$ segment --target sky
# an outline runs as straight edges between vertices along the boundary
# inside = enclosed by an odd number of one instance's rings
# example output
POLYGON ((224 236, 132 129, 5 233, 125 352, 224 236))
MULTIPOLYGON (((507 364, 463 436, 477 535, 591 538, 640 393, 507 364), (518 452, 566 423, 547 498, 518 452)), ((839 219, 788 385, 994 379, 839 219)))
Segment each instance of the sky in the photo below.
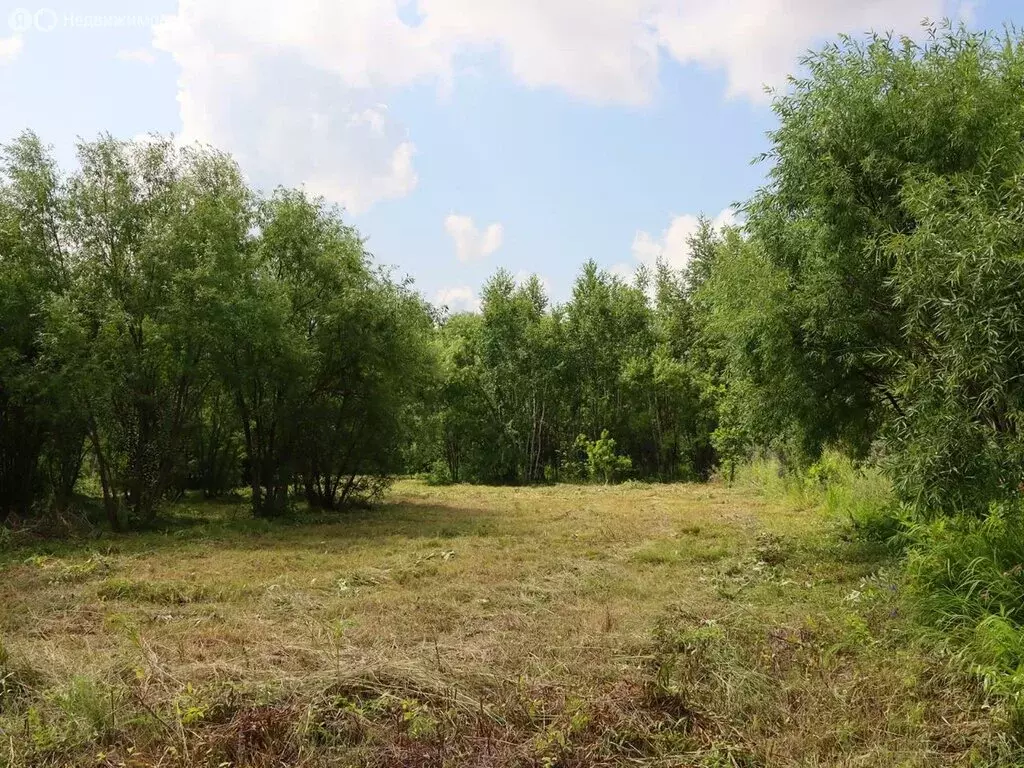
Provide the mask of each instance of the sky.
POLYGON ((840 34, 885 30, 920 37, 922 20, 949 18, 983 29, 1024 21, 1021 0, 287 0, 43 0, 0 0, 0 143, 29 127, 51 146, 64 167, 75 167, 75 142, 106 132, 125 139, 157 132, 231 151, 255 187, 300 186, 343 207, 345 220, 359 228, 376 260, 413 279, 427 298, 456 310, 476 308, 481 284, 500 266, 517 275, 539 274, 554 301, 566 301, 579 268, 588 258, 623 276, 661 257, 678 267, 687 260, 686 240, 701 213, 728 225, 735 206, 763 183, 766 167, 752 160, 768 147, 766 134, 775 123, 767 88, 783 88, 803 53, 840 34))

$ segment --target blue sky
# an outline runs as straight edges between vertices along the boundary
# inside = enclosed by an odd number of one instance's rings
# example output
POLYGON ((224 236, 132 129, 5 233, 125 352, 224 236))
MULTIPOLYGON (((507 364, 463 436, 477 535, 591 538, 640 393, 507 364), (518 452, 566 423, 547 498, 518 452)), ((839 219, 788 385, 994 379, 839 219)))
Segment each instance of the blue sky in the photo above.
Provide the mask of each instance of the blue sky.
POLYGON ((127 138, 154 131, 212 143, 233 153, 256 186, 302 185, 343 205, 379 260, 413 277, 425 296, 460 309, 472 306, 481 283, 498 267, 543 276, 555 300, 565 300, 580 264, 590 258, 623 274, 661 255, 678 266, 686 261, 685 239, 699 211, 728 222, 729 207, 759 186, 765 169, 750 162, 764 148, 773 117, 761 86, 782 84, 802 52, 841 32, 891 29, 916 35, 922 18, 953 17, 986 29, 1024 20, 1024 8, 1011 0, 565 0, 68 0, 0 0, 0 140, 31 127, 53 146, 64 164, 74 164, 74 140, 106 131, 127 138))

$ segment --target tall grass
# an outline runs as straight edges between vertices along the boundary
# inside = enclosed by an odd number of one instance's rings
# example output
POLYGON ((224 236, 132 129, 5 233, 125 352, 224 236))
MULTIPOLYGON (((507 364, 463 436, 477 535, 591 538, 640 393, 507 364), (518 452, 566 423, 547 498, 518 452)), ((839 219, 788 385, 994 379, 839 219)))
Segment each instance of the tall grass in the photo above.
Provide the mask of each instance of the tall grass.
POLYGON ((906 530, 909 543, 906 565, 908 602, 921 620, 936 631, 939 637, 980 676, 989 692, 1009 703, 1014 728, 1019 733, 1024 732, 1024 522, 1020 505, 999 505, 993 507, 985 518, 952 517, 913 524, 906 530))
POLYGON ((913 510, 899 503, 889 479, 878 467, 858 465, 840 453, 829 451, 819 461, 803 472, 786 471, 777 459, 762 456, 736 471, 736 484, 783 503, 825 513, 858 538, 885 542, 901 554, 903 604, 924 638, 957 657, 981 681, 993 704, 1005 713, 1011 736, 1024 737, 1024 504, 993 505, 985 517, 915 515, 913 510))
POLYGON ((855 462, 839 451, 827 450, 819 460, 803 471, 787 470, 779 460, 772 456, 760 456, 737 469, 733 484, 793 507, 821 510, 831 518, 852 530, 859 538, 875 541, 894 542, 900 530, 902 515, 890 481, 877 466, 855 462))

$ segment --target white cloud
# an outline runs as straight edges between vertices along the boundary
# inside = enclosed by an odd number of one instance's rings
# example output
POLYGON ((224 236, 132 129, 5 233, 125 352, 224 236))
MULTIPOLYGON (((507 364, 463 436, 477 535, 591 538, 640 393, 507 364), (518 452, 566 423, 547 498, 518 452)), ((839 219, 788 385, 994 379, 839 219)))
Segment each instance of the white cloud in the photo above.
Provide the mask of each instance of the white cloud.
MULTIPOLYGON (((880 31, 891 30, 903 34, 917 34, 923 17, 940 18, 951 10, 947 0, 770 0, 728 0, 717 2, 671 1, 663 3, 653 17, 660 41, 670 56, 683 63, 692 63, 726 71, 729 95, 746 97, 756 101, 765 100, 763 85, 784 86, 786 75, 795 70, 797 58, 824 38, 832 38, 841 33, 859 34, 874 29, 880 31)), ((955 1, 952 6, 959 9, 962 4, 955 1)))
POLYGON ((628 283, 632 283, 637 271, 637 264, 633 263, 620 262, 613 265, 607 269, 608 273, 628 283))
POLYGON ((136 62, 152 66, 156 61, 156 54, 152 49, 146 48, 140 48, 136 49, 121 49, 114 55, 118 60, 136 62))
POLYGON ((641 103, 649 99, 657 79, 658 61, 658 38, 647 17, 660 0, 476 0, 420 0, 418 7, 424 18, 421 26, 428 37, 441 42, 440 47, 449 57, 463 51, 497 50, 505 66, 518 81, 530 87, 554 87, 586 100, 597 102, 641 103))
POLYGON ((375 92, 361 85, 376 84, 373 73, 388 70, 390 59, 404 60, 407 41, 392 39, 405 27, 395 18, 392 24, 377 23, 395 12, 389 3, 357 0, 340 4, 317 0, 297 0, 291 4, 260 2, 180 0, 178 14, 155 27, 154 47, 169 52, 179 67, 178 99, 183 141, 204 141, 232 152, 253 180, 262 186, 301 185, 359 214, 383 200, 406 196, 419 182, 414 166, 415 146, 375 92))
POLYGON ((477 261, 490 255, 500 248, 503 240, 503 226, 499 223, 493 223, 487 226, 483 231, 479 230, 470 216, 452 214, 447 216, 444 223, 445 229, 454 241, 457 258, 462 262, 477 261))
POLYGON ((458 286, 441 289, 435 295, 435 304, 439 306, 445 306, 454 312, 460 311, 479 312, 481 307, 481 301, 472 288, 468 286, 458 286))
MULTIPOLYGON (((699 229, 699 219, 696 215, 686 214, 672 218, 668 228, 657 238, 645 231, 639 231, 635 234, 632 250, 634 258, 642 264, 653 267, 660 257, 673 269, 684 269, 690 260, 691 251, 688 241, 699 229)), ((727 207, 713 219, 712 224, 716 230, 736 224, 735 210, 727 207)), ((615 265, 620 268, 626 265, 615 265)))
MULTIPOLYGON (((404 197, 414 189, 418 182, 418 176, 414 169, 412 159, 415 153, 415 145, 409 141, 404 141, 389 151, 386 138, 380 141, 366 141, 362 146, 375 149, 379 156, 370 158, 370 164, 360 169, 358 157, 345 157, 346 171, 355 171, 349 179, 334 178, 331 168, 323 172, 313 169, 305 180, 305 185, 310 192, 332 200, 340 201, 355 213, 362 212, 381 200, 404 197), (354 160, 350 165, 347 160, 354 160)), ((346 138, 350 141, 359 141, 357 132, 350 132, 346 138)), ((384 137, 381 131, 372 128, 377 137, 384 137)))
POLYGON ((222 0, 214 4, 197 0, 179 0, 178 16, 161 27, 157 37, 167 40, 169 30, 186 30, 201 39, 230 43, 221 56, 245 51, 271 57, 295 56, 307 67, 330 73, 349 88, 403 86, 427 78, 450 80, 467 55, 496 51, 509 73, 528 87, 553 87, 595 102, 641 103, 649 99, 656 85, 662 52, 680 62, 726 70, 730 93, 760 99, 763 84, 780 85, 807 47, 841 32, 859 33, 874 29, 916 33, 924 17, 938 18, 950 13, 968 16, 976 0, 642 0, 346 0, 342 4, 333 0, 222 0), (417 15, 416 24, 405 23, 402 11, 417 15))
MULTIPOLYGON (((259 184, 304 184, 359 212, 381 200, 409 194, 417 186, 413 140, 382 104, 394 89, 426 81, 445 91, 459 74, 474 71, 481 57, 494 55, 516 81, 528 87, 553 88, 594 103, 642 104, 653 98, 662 58, 725 72, 730 95, 761 100, 763 84, 781 85, 803 51, 840 31, 856 33, 873 28, 915 33, 923 16, 940 17, 955 9, 969 15, 973 0, 598 0, 255 0, 178 0, 178 12, 154 28, 154 48, 169 52, 179 68, 178 99, 184 138, 210 142, 233 152, 259 184)), ((21 42, 6 42, 10 54, 21 42)))
POLYGON ((15 59, 21 52, 23 48, 23 39, 17 36, 0 38, 0 64, 6 63, 15 59))

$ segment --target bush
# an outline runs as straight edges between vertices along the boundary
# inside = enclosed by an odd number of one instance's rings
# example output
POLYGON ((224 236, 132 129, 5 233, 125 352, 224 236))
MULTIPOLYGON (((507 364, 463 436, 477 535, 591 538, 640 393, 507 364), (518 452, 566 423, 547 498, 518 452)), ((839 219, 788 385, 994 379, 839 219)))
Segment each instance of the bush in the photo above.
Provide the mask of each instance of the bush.
POLYGON ((838 452, 826 452, 821 461, 810 469, 809 476, 817 484, 821 508, 832 518, 847 526, 855 537, 869 541, 895 543, 904 523, 903 511, 897 501, 891 481, 878 467, 866 464, 858 465, 838 452))
POLYGON ((992 506, 988 515, 980 520, 971 516, 938 519, 909 526, 907 534, 909 547, 906 565, 909 602, 921 620, 944 635, 982 678, 988 691, 1008 698, 1016 710, 1024 713, 1024 539, 1024 522, 1020 505, 1001 504, 992 506))
POLYGON ((454 483, 448 463, 445 459, 436 459, 425 474, 424 479, 428 485, 435 486, 439 486, 450 485, 454 483))
POLYGON ((738 487, 754 490, 767 495, 776 495, 782 488, 786 473, 778 459, 772 454, 761 454, 747 462, 738 464, 732 476, 732 484, 738 487))
POLYGON ((891 482, 878 466, 855 462, 838 450, 826 450, 817 461, 805 470, 787 470, 776 456, 761 456, 736 468, 734 481, 736 485, 795 506, 817 508, 849 529, 856 538, 879 542, 896 542, 904 523, 903 512, 896 499, 891 482))
POLYGON ((602 430, 600 437, 597 441, 588 441, 585 435, 578 435, 576 442, 576 449, 580 452, 585 452, 587 457, 586 466, 590 479, 608 484, 633 468, 630 457, 616 454, 617 443, 609 434, 608 430, 602 430))

